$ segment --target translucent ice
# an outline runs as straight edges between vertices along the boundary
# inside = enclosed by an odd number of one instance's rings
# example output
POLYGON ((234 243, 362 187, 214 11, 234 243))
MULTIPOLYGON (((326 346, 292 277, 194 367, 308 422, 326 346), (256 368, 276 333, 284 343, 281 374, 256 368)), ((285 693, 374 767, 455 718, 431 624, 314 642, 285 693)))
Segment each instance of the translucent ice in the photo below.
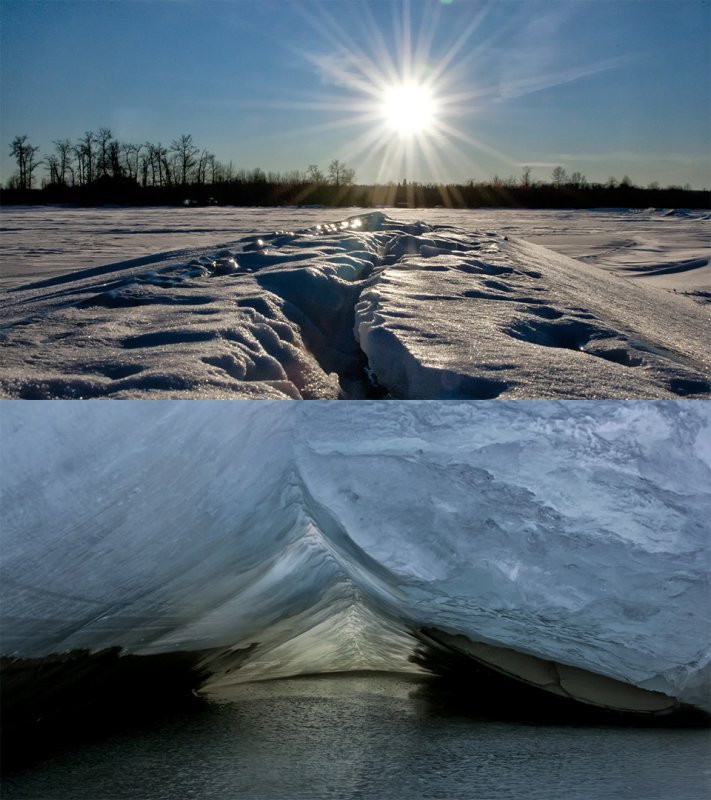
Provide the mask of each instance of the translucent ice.
POLYGON ((2 419, 2 654, 34 657, 81 648, 119 646, 134 654, 219 648, 227 665, 231 654, 253 647, 248 658, 224 680, 243 680, 306 672, 351 669, 406 669, 419 630, 436 629, 444 636, 465 637, 469 647, 501 648, 605 676, 708 708, 709 644, 709 519, 711 515, 711 413, 705 404, 688 401, 646 403, 584 402, 319 403, 135 402, 54 404, 4 403, 2 419))

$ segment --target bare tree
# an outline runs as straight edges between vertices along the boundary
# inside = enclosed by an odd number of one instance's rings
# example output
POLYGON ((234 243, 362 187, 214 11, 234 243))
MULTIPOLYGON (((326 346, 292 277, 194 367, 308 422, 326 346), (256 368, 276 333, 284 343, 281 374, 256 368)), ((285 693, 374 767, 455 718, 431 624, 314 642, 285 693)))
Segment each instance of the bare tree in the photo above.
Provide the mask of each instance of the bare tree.
POLYGON ((570 174, 569 181, 570 185, 577 189, 583 189, 587 187, 587 180, 585 176, 581 173, 578 170, 570 174))
POLYGON ((89 184, 95 179, 95 153, 96 135, 91 131, 87 131, 75 146, 74 151, 77 162, 80 183, 85 184, 89 184))
POLYGON ((306 178, 305 174, 298 170, 291 170, 282 175, 282 181, 288 185, 294 186, 299 185, 305 182, 306 178))
POLYGON ((143 145, 131 143, 125 143, 120 145, 123 158, 123 170, 127 177, 131 179, 138 180, 140 168, 142 163, 141 156, 143 145))
POLYGON ((44 160, 49 170, 50 180, 50 184, 60 185, 61 183, 59 168, 59 159, 57 155, 51 154, 44 160))
POLYGON ((17 136, 12 140, 10 148, 10 154, 16 161, 18 167, 17 182, 17 187, 21 189, 32 189, 33 173, 41 162, 35 159, 40 147, 34 147, 30 145, 27 134, 22 136, 17 136))
POLYGON ((141 153, 139 163, 139 170, 141 183, 144 187, 148 185, 148 176, 150 171, 152 178, 152 185, 155 185, 155 164, 152 157, 152 145, 146 144, 141 153))
POLYGON ((111 168, 111 160, 110 145, 113 138, 113 134, 109 128, 101 127, 95 137, 95 140, 97 152, 96 157, 96 169, 97 177, 108 175, 111 168))
POLYGON ((163 177, 164 175, 164 185, 171 187, 179 182, 180 182, 180 167, 178 157, 175 153, 171 154, 167 149, 164 156, 161 158, 163 177))
POLYGON ((77 181, 80 186, 85 184, 86 180, 86 162, 84 156, 84 149, 82 144, 78 143, 73 146, 73 155, 75 160, 76 166, 77 181))
POLYGON ((107 150, 107 157, 112 177, 117 178, 122 177, 124 171, 121 162, 121 145, 117 140, 113 139, 108 143, 107 150))
POLYGON ((35 147, 30 147, 28 150, 26 175, 27 183, 27 188, 31 190, 33 182, 33 171, 40 165, 40 161, 36 160, 36 155, 39 151, 39 146, 35 147))
POLYGON ((57 165, 57 182, 64 185, 68 185, 68 177, 71 176, 71 183, 74 184, 74 170, 72 164, 72 158, 73 148, 69 139, 57 140, 53 142, 56 151, 57 165))
POLYGON ((147 141, 143 146, 143 152, 141 158, 141 167, 140 167, 143 185, 148 185, 149 175, 150 173, 150 182, 153 187, 157 184, 158 164, 155 145, 147 141))
POLYGON ((208 162, 207 166, 210 174, 210 183, 214 184, 224 179, 224 171, 222 166, 214 154, 210 153, 208 157, 208 162))
POLYGON ((329 164, 328 173, 330 182, 334 183, 337 187, 341 185, 352 185, 355 179, 355 171, 352 169, 347 167, 345 163, 341 162, 337 159, 335 159, 329 164))
POLYGON ((170 185, 170 169, 168 163, 168 149, 159 142, 155 147, 155 156, 158 167, 158 186, 170 185))
POLYGON ((192 135, 183 133, 180 137, 172 142, 169 150, 176 155, 176 181, 183 186, 187 184, 191 171, 195 165, 195 156, 199 152, 199 148, 194 145, 192 135))
POLYGON ((310 164, 307 168, 306 172, 306 176, 307 180, 311 183, 318 184, 323 184, 325 181, 325 177, 323 173, 320 169, 317 164, 310 164))
POLYGON ((144 186, 148 185, 150 176, 150 186, 159 186, 170 185, 170 169, 167 158, 168 156, 168 151, 161 143, 155 144, 147 141, 144 145, 139 146, 143 151, 140 160, 141 179, 144 186))
POLYGON ((528 189, 530 186, 530 180, 532 169, 530 166, 523 166, 522 171, 521 184, 524 188, 528 189))
POLYGON ((197 163, 197 171, 196 178, 198 183, 202 185, 207 184, 207 173, 211 163, 215 161, 215 155, 203 148, 197 163))
POLYGON ((567 178, 567 174, 565 170, 562 166, 556 166, 552 172, 552 179, 554 184, 556 188, 560 188, 565 183, 567 178))
POLYGON ((342 182, 344 170, 347 169, 346 165, 335 158, 329 165, 328 170, 329 180, 337 186, 338 188, 342 182))

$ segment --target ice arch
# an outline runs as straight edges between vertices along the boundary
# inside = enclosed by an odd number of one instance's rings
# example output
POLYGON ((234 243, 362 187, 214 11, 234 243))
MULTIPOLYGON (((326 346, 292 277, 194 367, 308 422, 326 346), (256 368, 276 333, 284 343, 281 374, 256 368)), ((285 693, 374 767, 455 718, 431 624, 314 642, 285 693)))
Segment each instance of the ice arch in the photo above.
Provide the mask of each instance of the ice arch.
POLYGON ((708 709, 708 520, 711 515, 711 442, 708 406, 693 402, 411 402, 407 403, 153 402, 4 404, 2 416, 2 646, 6 669, 67 653, 110 654, 112 659, 159 659, 180 654, 209 686, 309 672, 362 669, 410 670, 463 658, 477 680, 512 679, 555 696, 631 711, 666 712, 681 703, 708 709))

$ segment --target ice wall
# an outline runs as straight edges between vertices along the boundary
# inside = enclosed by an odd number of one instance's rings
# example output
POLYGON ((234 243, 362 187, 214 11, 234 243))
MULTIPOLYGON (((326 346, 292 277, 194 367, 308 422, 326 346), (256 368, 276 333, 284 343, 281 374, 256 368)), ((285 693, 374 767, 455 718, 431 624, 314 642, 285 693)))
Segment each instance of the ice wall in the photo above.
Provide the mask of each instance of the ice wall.
POLYGON ((83 647, 93 649, 118 645, 135 654, 223 648, 228 652, 259 644, 232 680, 338 669, 407 668, 415 631, 427 627, 587 670, 708 707, 709 641, 709 520, 711 513, 711 415, 706 404, 683 401, 651 403, 334 403, 302 404, 209 402, 3 404, 2 424, 2 573, 3 655, 37 656, 83 647))

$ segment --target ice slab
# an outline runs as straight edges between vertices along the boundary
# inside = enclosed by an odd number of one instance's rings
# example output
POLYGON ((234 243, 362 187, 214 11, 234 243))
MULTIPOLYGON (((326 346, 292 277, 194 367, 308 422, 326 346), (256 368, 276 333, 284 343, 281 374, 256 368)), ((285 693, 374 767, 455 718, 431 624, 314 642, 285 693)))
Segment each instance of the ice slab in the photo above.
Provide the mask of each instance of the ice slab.
POLYGON ((561 681, 577 691, 610 694, 606 685, 579 687, 579 669, 709 709, 709 520, 711 513, 711 414, 707 404, 685 401, 628 404, 613 402, 534 403, 461 401, 448 403, 174 403, 4 404, 2 417, 2 655, 34 657, 86 648, 93 651, 115 646, 139 654, 220 649, 225 682, 306 672, 351 669, 409 669, 419 630, 434 629, 498 653, 498 648, 556 664, 561 681))
POLYGON ((710 346, 708 309, 681 298, 621 280, 598 269, 529 243, 494 235, 485 238, 450 234, 448 247, 433 248, 424 237, 408 237, 410 255, 380 274, 361 294, 356 311, 356 333, 373 372, 393 397, 434 399, 446 397, 515 398, 656 398, 709 395, 710 346))

